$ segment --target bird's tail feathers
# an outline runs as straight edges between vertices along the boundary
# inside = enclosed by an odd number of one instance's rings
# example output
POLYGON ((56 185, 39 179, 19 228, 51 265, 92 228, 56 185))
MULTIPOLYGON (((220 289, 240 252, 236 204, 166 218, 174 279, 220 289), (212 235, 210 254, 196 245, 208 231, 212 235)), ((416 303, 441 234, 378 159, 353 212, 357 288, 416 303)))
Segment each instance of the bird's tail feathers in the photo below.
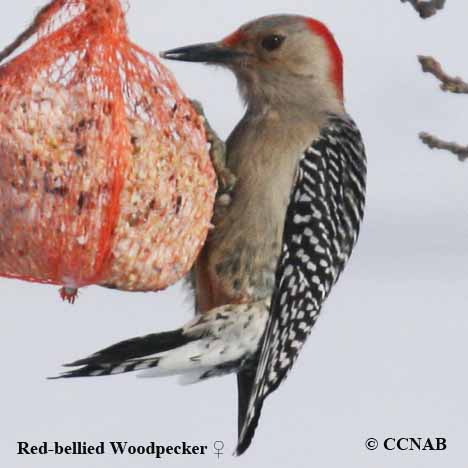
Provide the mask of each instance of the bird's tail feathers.
POLYGON ((65 367, 74 368, 56 378, 91 377, 113 375, 136 371, 144 371, 140 377, 160 377, 182 375, 184 384, 197 382, 212 377, 236 371, 248 357, 255 353, 266 323, 267 306, 262 302, 252 304, 223 306, 213 310, 207 314, 198 316, 182 328, 173 331, 149 335, 124 341, 99 351, 88 357, 66 365, 65 367))

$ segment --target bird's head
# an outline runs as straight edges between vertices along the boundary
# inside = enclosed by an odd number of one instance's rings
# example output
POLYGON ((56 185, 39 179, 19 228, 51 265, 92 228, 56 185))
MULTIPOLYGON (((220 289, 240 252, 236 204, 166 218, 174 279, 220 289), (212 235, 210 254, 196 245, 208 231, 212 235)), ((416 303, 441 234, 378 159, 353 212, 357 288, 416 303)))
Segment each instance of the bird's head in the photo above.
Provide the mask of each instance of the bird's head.
POLYGON ((268 105, 276 107, 284 105, 295 106, 316 106, 328 111, 343 110, 343 61, 341 52, 332 34, 323 23, 307 17, 286 15, 264 17, 245 24, 232 34, 217 42, 187 46, 163 52, 161 56, 167 59, 221 65, 233 71, 237 78, 242 95, 250 106, 261 105, 268 105))

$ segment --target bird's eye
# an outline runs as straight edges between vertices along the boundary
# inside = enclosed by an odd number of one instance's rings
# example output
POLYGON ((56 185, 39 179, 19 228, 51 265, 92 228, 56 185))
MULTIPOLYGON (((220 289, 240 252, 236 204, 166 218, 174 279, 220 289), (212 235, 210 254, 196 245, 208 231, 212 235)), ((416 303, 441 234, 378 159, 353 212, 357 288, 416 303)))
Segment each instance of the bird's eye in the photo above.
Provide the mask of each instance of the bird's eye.
POLYGON ((285 39, 285 37, 280 35, 272 35, 265 37, 262 41, 262 46, 265 50, 269 51, 273 51, 279 48, 283 43, 285 39))

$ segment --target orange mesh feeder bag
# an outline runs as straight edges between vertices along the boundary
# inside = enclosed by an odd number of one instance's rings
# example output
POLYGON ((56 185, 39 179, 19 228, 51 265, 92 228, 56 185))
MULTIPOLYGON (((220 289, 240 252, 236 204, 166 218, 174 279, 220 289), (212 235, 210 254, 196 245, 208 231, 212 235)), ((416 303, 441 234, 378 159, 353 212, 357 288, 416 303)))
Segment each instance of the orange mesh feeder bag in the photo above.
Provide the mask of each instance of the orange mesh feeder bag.
POLYGON ((151 291, 163 289, 180 279, 192 266, 206 238, 212 215, 216 184, 202 121, 171 75, 156 58, 133 43, 128 38, 123 7, 120 0, 54 0, 41 10, 31 26, 10 46, 0 54, 0 62, 29 38, 33 38, 32 47, 0 67, 0 276, 65 286, 65 296, 81 286, 96 284, 132 291, 151 291))

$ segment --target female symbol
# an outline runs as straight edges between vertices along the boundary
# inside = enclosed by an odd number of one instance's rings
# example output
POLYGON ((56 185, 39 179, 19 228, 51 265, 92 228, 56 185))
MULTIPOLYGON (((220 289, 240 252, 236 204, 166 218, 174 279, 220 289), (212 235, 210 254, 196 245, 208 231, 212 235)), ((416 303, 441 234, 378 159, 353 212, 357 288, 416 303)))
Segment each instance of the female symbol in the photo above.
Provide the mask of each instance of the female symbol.
POLYGON ((224 447, 224 442, 222 441, 215 441, 214 443, 215 455, 217 455, 219 460, 221 455, 223 455, 222 449, 223 451, 224 447))

